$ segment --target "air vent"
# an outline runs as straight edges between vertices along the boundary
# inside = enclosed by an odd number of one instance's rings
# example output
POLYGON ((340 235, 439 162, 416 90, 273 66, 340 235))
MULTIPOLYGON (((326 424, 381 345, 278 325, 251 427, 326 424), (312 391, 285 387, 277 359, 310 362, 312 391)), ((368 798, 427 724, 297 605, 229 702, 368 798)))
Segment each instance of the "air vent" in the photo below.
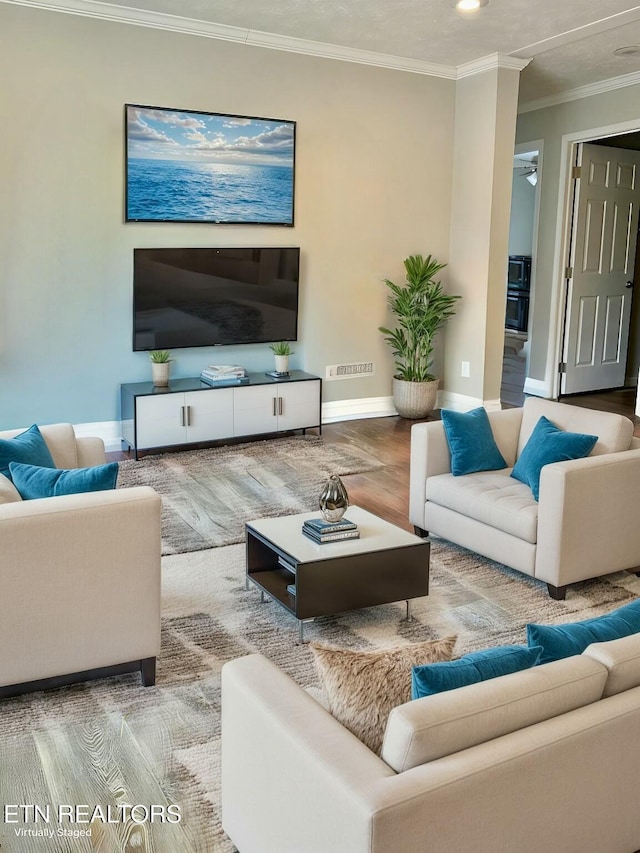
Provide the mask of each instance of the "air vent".
POLYGON ((358 362, 356 363, 350 363, 326 366, 326 380, 351 379, 374 375, 374 366, 373 362, 358 362))

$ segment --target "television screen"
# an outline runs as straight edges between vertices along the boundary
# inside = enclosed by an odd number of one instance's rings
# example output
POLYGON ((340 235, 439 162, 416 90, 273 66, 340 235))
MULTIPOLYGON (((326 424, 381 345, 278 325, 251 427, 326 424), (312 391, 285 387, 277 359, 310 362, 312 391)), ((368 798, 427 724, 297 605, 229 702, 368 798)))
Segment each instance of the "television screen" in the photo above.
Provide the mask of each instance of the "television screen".
POLYGON ((295 340, 297 336, 299 248, 271 248, 134 248, 133 283, 133 351, 270 342, 295 340))
POLYGON ((202 222, 293 226, 294 221, 294 187, 295 125, 293 121, 190 111, 126 104, 125 108, 126 142, 126 172, 125 221, 202 222))

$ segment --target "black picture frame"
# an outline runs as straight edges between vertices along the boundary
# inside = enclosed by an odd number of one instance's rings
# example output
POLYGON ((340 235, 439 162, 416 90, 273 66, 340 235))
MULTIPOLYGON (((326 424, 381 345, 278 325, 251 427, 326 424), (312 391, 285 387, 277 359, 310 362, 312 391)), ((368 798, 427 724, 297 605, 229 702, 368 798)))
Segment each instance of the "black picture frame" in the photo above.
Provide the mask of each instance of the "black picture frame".
POLYGON ((132 104, 125 104, 125 222, 156 222, 264 225, 292 227, 294 223, 296 121, 132 104))

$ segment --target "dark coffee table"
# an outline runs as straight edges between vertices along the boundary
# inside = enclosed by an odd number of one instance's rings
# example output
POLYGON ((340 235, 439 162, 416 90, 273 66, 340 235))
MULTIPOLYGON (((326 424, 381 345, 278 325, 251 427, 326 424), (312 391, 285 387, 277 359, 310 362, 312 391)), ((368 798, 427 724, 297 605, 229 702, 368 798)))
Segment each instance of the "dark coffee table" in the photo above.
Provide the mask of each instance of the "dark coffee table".
POLYGON ((246 588, 252 582, 266 595, 281 605, 297 619, 299 624, 299 638, 302 643, 304 622, 323 616, 403 600, 407 601, 407 619, 411 619, 410 600, 428 594, 430 543, 358 507, 350 507, 345 517, 358 525, 360 539, 317 544, 305 536, 300 529, 306 519, 319 517, 319 511, 282 517, 260 519, 246 524, 246 588), (295 594, 289 591, 295 584, 295 594))

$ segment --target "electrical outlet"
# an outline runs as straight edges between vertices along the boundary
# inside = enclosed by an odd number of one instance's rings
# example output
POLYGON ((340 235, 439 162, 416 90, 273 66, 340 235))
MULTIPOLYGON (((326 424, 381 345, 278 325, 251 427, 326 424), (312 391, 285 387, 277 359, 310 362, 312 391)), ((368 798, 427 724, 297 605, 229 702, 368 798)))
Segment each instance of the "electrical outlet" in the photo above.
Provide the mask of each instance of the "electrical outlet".
POLYGON ((470 363, 467 361, 462 361, 461 364, 461 376, 465 378, 469 378, 470 376, 470 363))

